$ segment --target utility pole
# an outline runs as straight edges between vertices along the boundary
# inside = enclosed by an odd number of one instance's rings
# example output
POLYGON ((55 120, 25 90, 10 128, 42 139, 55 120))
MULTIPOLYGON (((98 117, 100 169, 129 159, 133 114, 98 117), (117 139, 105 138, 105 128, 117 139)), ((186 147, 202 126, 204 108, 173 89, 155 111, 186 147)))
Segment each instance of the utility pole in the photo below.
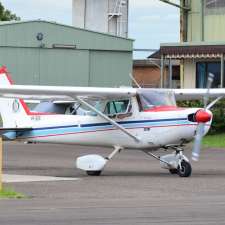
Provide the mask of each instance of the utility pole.
MULTIPOLYGON (((180 43, 186 42, 187 40, 187 15, 188 13, 191 9, 189 5, 187 4, 186 0, 180 0, 180 4, 174 3, 173 1, 169 0, 158 0, 165 3, 176 7, 180 9, 180 43)), ((180 85, 182 89, 184 85, 184 61, 182 58, 180 61, 180 85)))
POLYGON ((180 5, 182 4, 177 4, 169 0, 161 0, 159 1, 163 2, 167 4, 170 4, 171 5, 179 8, 187 11, 191 9, 190 8, 186 6, 180 5))

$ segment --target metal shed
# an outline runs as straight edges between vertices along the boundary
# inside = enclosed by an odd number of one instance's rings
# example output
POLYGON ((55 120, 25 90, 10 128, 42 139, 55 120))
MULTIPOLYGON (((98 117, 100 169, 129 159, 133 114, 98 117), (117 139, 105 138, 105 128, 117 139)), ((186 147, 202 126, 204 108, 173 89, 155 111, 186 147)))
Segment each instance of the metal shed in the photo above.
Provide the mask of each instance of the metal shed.
POLYGON ((80 86, 118 86, 131 84, 129 74, 132 70, 132 58, 133 40, 119 37, 103 33, 86 30, 52 22, 38 20, 36 21, 27 21, 0 23, 0 65, 5 65, 8 69, 17 84, 61 85, 80 86))

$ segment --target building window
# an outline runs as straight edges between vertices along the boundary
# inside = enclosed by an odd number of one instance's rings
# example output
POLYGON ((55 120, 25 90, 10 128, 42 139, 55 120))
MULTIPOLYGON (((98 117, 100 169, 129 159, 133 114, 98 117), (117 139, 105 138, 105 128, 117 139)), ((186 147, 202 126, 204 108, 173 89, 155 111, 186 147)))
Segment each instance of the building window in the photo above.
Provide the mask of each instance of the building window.
POLYGON ((225 12, 225 0, 205 0, 205 14, 221 14, 225 12))
POLYGON ((212 88, 219 88, 221 85, 221 67, 220 62, 198 62, 196 65, 196 88, 206 88, 207 84, 207 80, 209 72, 214 74, 214 80, 212 86, 212 88))
POLYGON ((223 0, 206 0, 205 5, 206 3, 206 8, 216 8, 225 7, 225 1, 223 0))

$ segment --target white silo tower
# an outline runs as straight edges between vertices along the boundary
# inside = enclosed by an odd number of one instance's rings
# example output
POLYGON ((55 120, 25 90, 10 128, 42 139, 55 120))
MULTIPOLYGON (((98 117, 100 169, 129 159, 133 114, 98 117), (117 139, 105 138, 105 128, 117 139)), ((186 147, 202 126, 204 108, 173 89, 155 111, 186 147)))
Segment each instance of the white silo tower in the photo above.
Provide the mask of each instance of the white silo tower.
POLYGON ((128 20, 129 0, 72 0, 72 24, 77 27, 108 33, 113 34, 118 36, 127 37, 128 33, 128 20))

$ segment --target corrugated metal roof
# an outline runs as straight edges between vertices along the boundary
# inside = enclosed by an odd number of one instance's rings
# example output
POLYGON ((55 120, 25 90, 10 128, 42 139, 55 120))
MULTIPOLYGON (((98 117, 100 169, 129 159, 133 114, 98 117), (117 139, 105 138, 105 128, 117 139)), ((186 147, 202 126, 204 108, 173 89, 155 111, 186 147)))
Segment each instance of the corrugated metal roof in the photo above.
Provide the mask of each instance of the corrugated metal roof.
POLYGON ((160 46, 160 50, 150 55, 148 58, 160 58, 162 55, 167 58, 217 58, 221 56, 221 54, 225 54, 225 43, 223 44, 208 44, 208 43, 197 45, 193 43, 189 44, 189 46, 186 42, 185 44, 162 45, 160 46))
POLYGON ((225 45, 208 45, 202 46, 203 45, 199 46, 171 46, 165 47, 167 46, 162 46, 160 49, 161 54, 171 54, 169 55, 175 54, 173 55, 180 54, 186 54, 184 55, 191 54, 212 54, 225 53, 225 45))
MULTIPOLYGON (((133 67, 156 67, 158 66, 159 68, 160 64, 160 61, 157 59, 150 59, 152 60, 146 59, 140 59, 136 60, 133 60, 133 67)), ((172 64, 175 65, 173 66, 180 65, 179 61, 175 60, 172 60, 172 64)), ((169 63, 167 62, 164 64, 169 65, 169 63)))
POLYGON ((160 45, 161 47, 166 46, 201 46, 212 45, 210 46, 219 45, 225 45, 225 41, 205 41, 197 42, 193 41, 195 42, 182 42, 166 43, 161 43, 160 45))
POLYGON ((14 21, 0 21, 0 26, 8 25, 12 25, 28 23, 41 22, 57 25, 69 28, 83 31, 88 32, 104 35, 117 38, 120 39, 122 39, 134 41, 134 39, 121 37, 122 36, 117 36, 112 34, 96 31, 91 30, 87 29, 84 29, 70 25, 60 23, 53 21, 40 20, 42 19, 38 20, 30 20, 14 21))
POLYGON ((161 53, 159 49, 158 51, 157 51, 152 54, 147 57, 149 58, 156 59, 160 59, 161 55, 161 53))

